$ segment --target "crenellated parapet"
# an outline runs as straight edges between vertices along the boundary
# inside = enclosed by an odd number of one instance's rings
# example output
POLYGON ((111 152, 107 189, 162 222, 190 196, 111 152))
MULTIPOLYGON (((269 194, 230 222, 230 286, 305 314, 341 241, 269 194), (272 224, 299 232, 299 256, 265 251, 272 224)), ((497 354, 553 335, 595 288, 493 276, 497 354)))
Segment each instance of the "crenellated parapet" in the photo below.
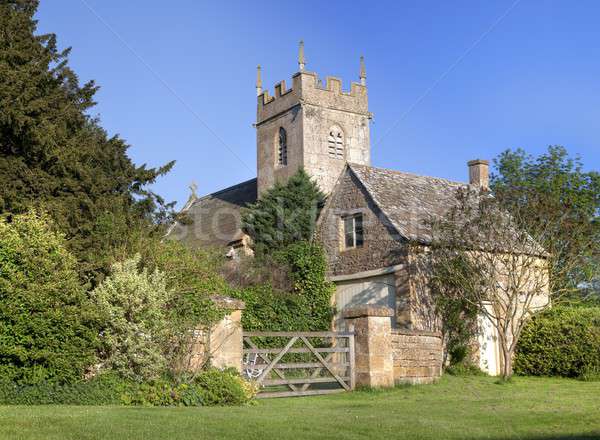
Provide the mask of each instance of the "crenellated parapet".
POLYGON ((258 96, 257 115, 257 125, 293 108, 302 104, 314 105, 363 115, 369 117, 367 91, 366 85, 355 82, 351 83, 349 91, 343 91, 342 80, 336 77, 326 77, 324 86, 315 72, 301 71, 292 76, 292 87, 287 90, 285 80, 277 83, 274 89, 274 97, 266 89, 258 96))
POLYGON ((272 92, 263 88, 260 65, 257 69, 257 121, 255 125, 257 138, 257 190, 259 195, 278 182, 284 182, 300 168, 304 169, 326 194, 330 192, 347 162, 370 165, 370 120, 372 116, 368 109, 365 60, 361 57, 358 75, 359 82, 353 82, 344 90, 341 78, 329 77, 321 80, 316 73, 305 70, 307 63, 304 52, 304 43, 300 42, 298 54, 298 71, 292 77, 291 82, 282 81, 276 84, 272 92))

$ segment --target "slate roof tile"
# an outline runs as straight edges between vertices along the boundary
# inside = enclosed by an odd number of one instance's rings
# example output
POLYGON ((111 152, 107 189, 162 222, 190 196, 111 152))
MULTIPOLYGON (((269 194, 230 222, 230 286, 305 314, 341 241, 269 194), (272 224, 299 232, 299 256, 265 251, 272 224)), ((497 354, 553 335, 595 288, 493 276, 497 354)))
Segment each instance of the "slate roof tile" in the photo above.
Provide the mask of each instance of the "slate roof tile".
POLYGON ((456 194, 459 189, 468 187, 467 184, 434 177, 424 176, 386 169, 354 164, 348 164, 351 170, 363 184, 375 202, 402 236, 407 239, 427 243, 431 242, 431 229, 428 223, 432 217, 443 217, 452 206, 456 204, 456 194))

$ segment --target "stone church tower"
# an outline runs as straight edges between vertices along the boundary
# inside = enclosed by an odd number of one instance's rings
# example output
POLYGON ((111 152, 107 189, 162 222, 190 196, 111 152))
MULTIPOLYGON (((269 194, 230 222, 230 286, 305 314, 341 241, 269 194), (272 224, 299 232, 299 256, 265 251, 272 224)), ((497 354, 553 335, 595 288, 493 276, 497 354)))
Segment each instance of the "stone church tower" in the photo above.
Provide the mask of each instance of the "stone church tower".
POLYGON ((269 96, 268 91, 263 91, 259 65, 257 76, 257 121, 255 125, 257 130, 257 189, 259 195, 278 181, 284 181, 302 167, 315 179, 323 192, 330 193, 346 162, 370 166, 370 138, 369 121, 372 116, 368 109, 366 76, 363 57, 360 66, 360 83, 353 82, 349 92, 342 91, 342 84, 339 78, 327 77, 324 87, 315 73, 306 71, 305 67, 303 43, 300 42, 299 59, 299 71, 292 78, 292 89, 287 89, 284 80, 275 85, 275 96, 269 96))

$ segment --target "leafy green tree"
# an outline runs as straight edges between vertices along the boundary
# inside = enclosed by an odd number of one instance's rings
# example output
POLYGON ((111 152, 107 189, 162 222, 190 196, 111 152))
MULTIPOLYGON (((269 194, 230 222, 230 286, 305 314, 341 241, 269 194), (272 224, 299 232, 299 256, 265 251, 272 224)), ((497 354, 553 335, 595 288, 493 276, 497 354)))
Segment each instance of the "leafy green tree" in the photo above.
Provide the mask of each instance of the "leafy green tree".
POLYGON ((496 198, 513 216, 525 228, 534 236, 543 239, 542 245, 548 252, 554 261, 549 264, 549 268, 557 268, 559 272, 551 271, 552 293, 575 293, 581 285, 587 285, 600 274, 600 173, 593 171, 585 173, 581 159, 570 157, 566 149, 560 146, 550 146, 547 153, 534 157, 519 149, 502 153, 494 162, 498 173, 492 176, 491 187, 496 198), (568 272, 561 269, 565 267, 572 268, 568 272))
MULTIPOLYGON (((508 379, 513 373, 512 364, 515 350, 523 328, 531 317, 547 308, 555 296, 550 290, 549 273, 561 274, 570 267, 553 267, 558 262, 548 257, 546 251, 538 244, 545 240, 545 236, 533 236, 525 218, 518 218, 508 215, 499 201, 484 190, 477 191, 472 188, 459 188, 456 193, 456 199, 444 217, 432 220, 432 251, 424 256, 429 259, 433 273, 434 296, 449 295, 442 300, 449 302, 452 308, 463 309, 466 317, 471 306, 474 313, 487 320, 496 332, 501 358, 500 372, 503 378, 508 379)), ((456 317, 454 310, 450 315, 456 317)), ((440 305, 439 299, 435 302, 440 305)))
POLYGON ((150 227, 154 222, 162 220, 171 207, 147 187, 172 167, 173 162, 156 169, 134 165, 127 155, 128 144, 117 136, 109 137, 97 120, 87 113, 94 107, 94 96, 98 88, 93 81, 80 85, 76 74, 68 65, 69 49, 59 51, 55 34, 36 35, 37 22, 33 18, 39 1, 29 0, 0 0, 0 213, 17 214, 27 211, 32 206, 43 206, 66 236, 70 249, 80 261, 83 274, 92 277, 108 270, 113 249, 125 246, 131 229, 150 227))
POLYGON ((249 329, 288 330, 321 330, 330 328, 332 316, 331 298, 334 292, 334 285, 326 280, 326 258, 322 247, 312 241, 317 217, 325 197, 316 184, 304 170, 300 169, 283 184, 279 183, 264 193, 258 201, 242 211, 243 229, 253 238, 257 259, 236 264, 233 269, 235 273, 229 280, 240 285, 241 289, 235 294, 247 303, 243 318, 243 325, 249 329))
POLYGON ((122 377, 139 381, 154 379, 166 370, 167 360, 164 355, 164 346, 168 342, 169 328, 166 307, 171 295, 167 288, 164 274, 157 270, 151 273, 144 269, 139 268, 141 258, 140 254, 123 262, 114 263, 111 273, 91 294, 92 301, 103 319, 103 323, 100 334, 103 348, 102 357, 106 367, 118 372, 122 377))
POLYGON ((284 184, 276 183, 274 187, 265 192, 256 203, 249 205, 242 213, 242 222, 244 231, 253 239, 256 253, 260 256, 284 247, 298 241, 311 240, 313 234, 318 213, 325 197, 316 184, 304 170, 300 169, 284 184))
POLYGON ((49 216, 34 212, 13 216, 10 222, 4 217, 0 223, 0 377, 26 384, 32 384, 44 381, 64 383, 74 382, 82 379, 84 370, 94 362, 97 339, 93 330, 91 309, 78 277, 75 258, 66 250, 64 237, 51 230, 49 216))

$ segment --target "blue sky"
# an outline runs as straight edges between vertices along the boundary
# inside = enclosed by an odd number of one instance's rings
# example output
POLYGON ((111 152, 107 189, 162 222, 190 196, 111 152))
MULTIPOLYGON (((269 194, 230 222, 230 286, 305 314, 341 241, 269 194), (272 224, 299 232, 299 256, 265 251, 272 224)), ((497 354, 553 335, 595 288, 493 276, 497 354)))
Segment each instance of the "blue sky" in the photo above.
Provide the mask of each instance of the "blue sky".
POLYGON ((42 0, 38 15, 40 32, 57 32, 61 47, 72 46, 71 64, 84 82, 94 78, 101 87, 95 111, 110 134, 119 134, 131 144, 129 153, 136 163, 156 166, 176 159, 175 169, 154 186, 168 200, 186 201, 191 180, 197 182, 200 194, 208 193, 255 176, 255 65, 262 64, 264 85, 272 90, 274 84, 284 78, 288 83, 297 66, 297 43, 304 38, 308 71, 342 77, 345 89, 358 78, 359 56, 365 55, 370 105, 374 117, 371 128, 372 165, 465 181, 467 161, 474 158, 493 158, 505 149, 521 147, 536 155, 552 144, 559 144, 580 155, 588 169, 600 170, 600 2, 592 1, 373 1, 369 2, 315 1, 192 1, 42 0))

